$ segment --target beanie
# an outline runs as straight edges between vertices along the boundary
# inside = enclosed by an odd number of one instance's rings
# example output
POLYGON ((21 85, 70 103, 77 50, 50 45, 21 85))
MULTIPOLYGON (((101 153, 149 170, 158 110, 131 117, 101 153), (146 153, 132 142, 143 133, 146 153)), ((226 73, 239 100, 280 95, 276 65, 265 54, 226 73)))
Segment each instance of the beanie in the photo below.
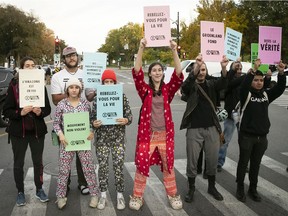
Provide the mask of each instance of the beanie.
POLYGON ((101 77, 102 82, 106 79, 112 79, 115 83, 117 82, 116 77, 116 75, 114 71, 110 69, 106 69, 102 74, 102 79, 101 77))
POLYGON ((78 78, 73 77, 69 79, 66 85, 66 92, 70 86, 74 85, 79 86, 80 89, 82 89, 82 85, 78 78))

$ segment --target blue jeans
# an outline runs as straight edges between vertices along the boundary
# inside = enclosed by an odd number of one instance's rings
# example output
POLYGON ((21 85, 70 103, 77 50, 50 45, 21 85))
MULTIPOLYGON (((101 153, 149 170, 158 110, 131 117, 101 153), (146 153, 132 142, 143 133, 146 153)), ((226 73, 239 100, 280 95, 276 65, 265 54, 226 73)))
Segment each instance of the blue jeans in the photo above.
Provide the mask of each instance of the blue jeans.
POLYGON ((233 120, 228 118, 224 121, 224 135, 225 143, 220 147, 218 157, 218 166, 222 166, 221 167, 224 165, 227 151, 228 146, 232 138, 234 131, 236 127, 233 120))

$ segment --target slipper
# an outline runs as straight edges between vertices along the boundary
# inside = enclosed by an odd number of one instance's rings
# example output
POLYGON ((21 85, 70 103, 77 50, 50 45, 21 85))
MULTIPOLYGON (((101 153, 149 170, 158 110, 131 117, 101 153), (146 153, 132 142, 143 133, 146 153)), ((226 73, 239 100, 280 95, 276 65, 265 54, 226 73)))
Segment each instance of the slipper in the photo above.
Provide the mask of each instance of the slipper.
POLYGON ((89 193, 89 188, 87 186, 81 185, 82 186, 78 185, 78 189, 80 190, 82 195, 88 195, 89 193))

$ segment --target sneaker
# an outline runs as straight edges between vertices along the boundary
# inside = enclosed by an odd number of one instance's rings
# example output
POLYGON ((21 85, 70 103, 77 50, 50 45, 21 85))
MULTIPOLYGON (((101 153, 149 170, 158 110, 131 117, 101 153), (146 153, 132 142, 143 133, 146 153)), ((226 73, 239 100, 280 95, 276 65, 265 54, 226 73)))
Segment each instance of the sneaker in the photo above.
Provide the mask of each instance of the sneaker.
POLYGON ((56 202, 57 202, 58 208, 61 210, 62 209, 66 206, 67 198, 65 197, 63 198, 58 198, 56 202))
POLYGON ((105 207, 106 202, 106 198, 105 198, 101 196, 98 203, 97 207, 99 210, 103 210, 105 207))
POLYGON ((98 204, 98 196, 91 196, 91 198, 89 206, 93 208, 96 208, 98 204))
POLYGON ((17 198, 16 202, 17 206, 21 207, 19 206, 25 206, 26 204, 25 194, 23 192, 19 192, 17 196, 17 198))
POLYGON ((124 197, 120 197, 122 198, 117 198, 117 208, 118 210, 122 210, 125 209, 125 202, 124 197))
POLYGON ((168 199, 171 206, 174 210, 182 209, 183 204, 182 203, 182 199, 181 201, 180 195, 170 196, 168 194, 168 199))
POLYGON ((144 201, 142 197, 136 197, 130 196, 130 198, 129 205, 130 209, 135 210, 139 210, 143 205, 144 201))
POLYGON ((36 198, 38 198, 41 202, 45 203, 43 202, 48 202, 49 200, 48 196, 46 195, 43 189, 40 189, 36 194, 36 198))

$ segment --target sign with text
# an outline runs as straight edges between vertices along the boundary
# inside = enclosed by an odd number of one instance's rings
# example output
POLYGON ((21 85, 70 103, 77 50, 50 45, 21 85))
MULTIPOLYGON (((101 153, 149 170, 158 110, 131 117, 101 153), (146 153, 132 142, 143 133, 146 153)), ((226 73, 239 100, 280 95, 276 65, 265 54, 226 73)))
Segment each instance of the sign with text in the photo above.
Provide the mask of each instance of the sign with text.
POLYGON ((204 61, 212 61, 216 62, 217 61, 221 61, 224 54, 224 23, 220 22, 201 21, 200 25, 201 27, 201 52, 204 61))
POLYGON ((65 113, 63 114, 64 126, 64 131, 65 137, 68 143, 68 144, 65 148, 66 151, 68 151, 91 150, 91 141, 87 139, 90 133, 89 112, 78 112, 74 113, 65 113))
MULTIPOLYGON (((255 61, 258 57, 258 43, 252 43, 251 46, 251 65, 252 69, 254 67, 254 63, 255 61)), ((268 71, 269 67, 269 65, 267 64, 261 64, 259 68, 258 69, 264 73, 266 73, 268 71)))
POLYGON ((37 69, 20 69, 19 72, 19 104, 20 108, 22 108, 26 106, 41 107, 45 107, 45 73, 43 70, 37 69))
POLYGON ((102 72, 106 69, 107 55, 106 53, 102 53, 98 52, 99 53, 84 53, 83 56, 83 67, 84 75, 83 80, 85 89, 86 88, 95 88, 97 84, 98 85, 101 84, 101 78, 102 72))
POLYGON ((144 26, 145 32, 144 30, 145 37, 147 41, 147 47, 155 47, 170 46, 171 35, 170 20, 170 10, 169 6, 146 6, 148 7, 144 7, 144 26))
POLYGON ((123 116, 123 86, 119 84, 115 85, 98 85, 97 88, 97 120, 101 120, 103 125, 112 125, 117 124, 115 119, 122 118, 123 116))
POLYGON ((227 27, 226 29, 225 42, 225 52, 224 52, 228 59, 235 61, 236 61, 238 57, 240 57, 241 48, 242 38, 242 33, 236 31, 232 29, 227 27))
POLYGON ((259 59, 260 57, 262 63, 269 64, 277 64, 280 62, 281 58, 281 49, 282 33, 282 29, 281 27, 263 26, 259 26, 259 41, 258 39, 259 46, 258 51, 259 59))

